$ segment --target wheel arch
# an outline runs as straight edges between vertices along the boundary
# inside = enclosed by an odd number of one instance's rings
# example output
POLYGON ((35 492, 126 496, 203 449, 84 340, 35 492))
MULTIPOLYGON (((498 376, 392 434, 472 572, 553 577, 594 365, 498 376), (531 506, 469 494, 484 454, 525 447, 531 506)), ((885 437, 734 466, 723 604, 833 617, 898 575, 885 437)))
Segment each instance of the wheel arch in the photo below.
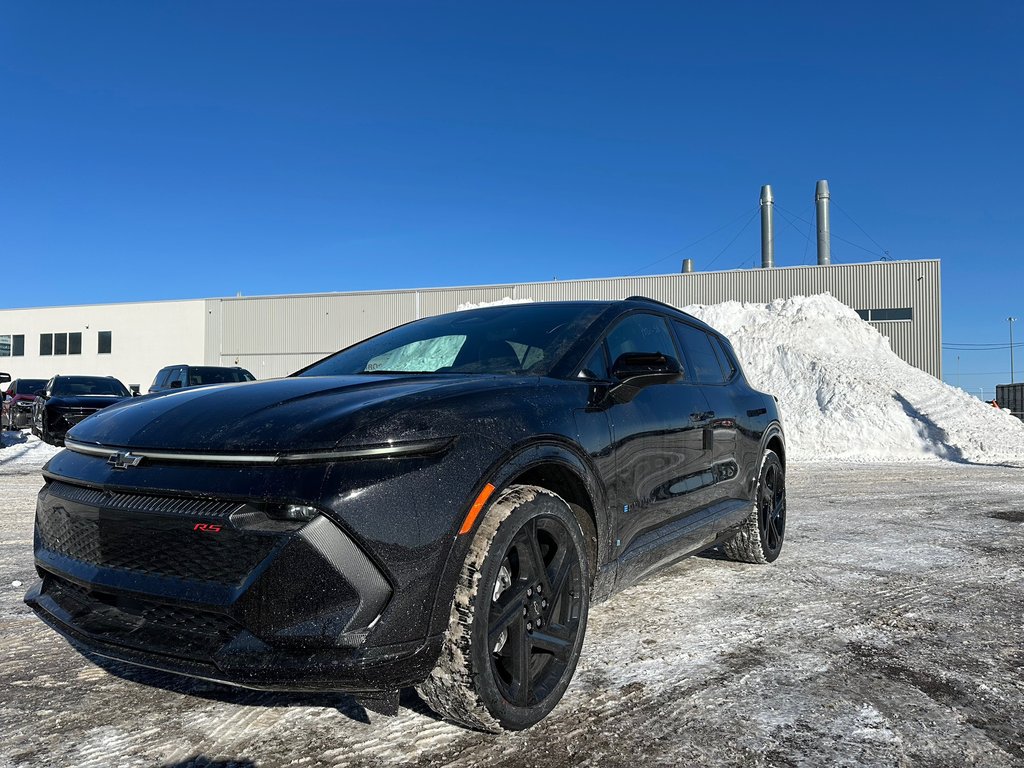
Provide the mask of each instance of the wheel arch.
POLYGON ((587 534, 587 527, 592 527, 593 546, 588 552, 592 582, 600 571, 600 566, 609 560, 609 532, 611 523, 607 510, 605 487, 584 452, 564 439, 541 439, 519 446, 511 451, 491 468, 481 480, 481 486, 487 482, 495 488, 470 532, 457 537, 448 555, 431 621, 431 632, 437 632, 446 625, 456 578, 480 521, 486 517, 490 507, 504 489, 517 484, 538 486, 554 493, 566 501, 587 534))
POLYGON ((784 471, 786 467, 786 450, 784 434, 780 423, 776 421, 771 424, 766 431, 762 439, 762 445, 761 454, 763 455, 765 450, 772 450, 778 455, 784 471))

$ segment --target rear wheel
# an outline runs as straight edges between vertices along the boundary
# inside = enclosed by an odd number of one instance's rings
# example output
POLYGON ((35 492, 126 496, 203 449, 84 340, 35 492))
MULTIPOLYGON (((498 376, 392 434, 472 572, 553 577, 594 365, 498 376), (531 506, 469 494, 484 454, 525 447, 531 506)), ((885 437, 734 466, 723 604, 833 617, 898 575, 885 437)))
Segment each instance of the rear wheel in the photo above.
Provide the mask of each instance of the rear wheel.
POLYGON ((785 473, 780 459, 774 451, 766 450, 759 473, 755 495, 755 506, 739 531, 722 545, 723 552, 731 559, 743 562, 762 564, 772 562, 778 558, 784 541, 786 524, 786 506, 785 473))
POLYGON ((445 718, 473 728, 491 731, 524 729, 538 722, 555 707, 569 685, 580 655, 588 613, 590 594, 590 572, 583 532, 573 512, 562 498, 537 486, 512 486, 491 506, 476 531, 457 586, 441 656, 435 669, 418 690, 426 702, 445 718))

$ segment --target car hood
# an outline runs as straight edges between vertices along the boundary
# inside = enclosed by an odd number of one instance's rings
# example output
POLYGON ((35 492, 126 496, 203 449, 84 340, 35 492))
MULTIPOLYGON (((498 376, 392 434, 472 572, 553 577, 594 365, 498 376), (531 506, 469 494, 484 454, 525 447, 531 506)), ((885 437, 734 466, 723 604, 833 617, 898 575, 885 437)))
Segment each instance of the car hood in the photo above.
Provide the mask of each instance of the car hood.
POLYGON ((451 418, 436 418, 445 409, 435 410, 432 406, 468 390, 506 388, 497 381, 516 387, 528 383, 513 377, 399 375, 359 376, 302 377, 184 389, 135 399, 120 407, 96 414, 72 429, 67 437, 80 442, 134 449, 217 452, 259 453, 301 450, 326 450, 348 444, 382 443, 391 439, 414 440, 451 435, 451 418))

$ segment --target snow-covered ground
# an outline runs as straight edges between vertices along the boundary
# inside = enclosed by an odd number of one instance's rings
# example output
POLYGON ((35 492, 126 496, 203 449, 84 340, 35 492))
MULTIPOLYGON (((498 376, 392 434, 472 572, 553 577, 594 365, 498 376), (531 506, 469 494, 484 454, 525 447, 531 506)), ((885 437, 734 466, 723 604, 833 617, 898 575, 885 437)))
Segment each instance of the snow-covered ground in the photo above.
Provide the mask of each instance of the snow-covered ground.
POLYGON ((260 694, 84 658, 35 618, 21 601, 34 576, 31 551, 33 507, 44 450, 33 456, 0 468, 0 767, 78 766, 82 768, 392 766, 556 766, 905 766, 998 768, 1024 765, 1024 647, 1021 643, 1024 610, 1024 473, 1017 469, 937 462, 842 465, 790 465, 790 528, 783 555, 773 566, 744 565, 695 557, 593 608, 581 665, 565 699, 548 719, 524 733, 488 736, 439 722, 409 690, 396 717, 368 714, 345 695, 260 694))
POLYGON ((41 441, 27 431, 0 431, 0 473, 15 472, 21 470, 37 471, 49 458, 60 450, 41 441))
POLYGON ((940 458, 976 462, 1024 462, 1024 422, 904 362, 891 351, 888 340, 844 304, 826 294, 773 301, 769 304, 726 303, 682 308, 731 338, 751 384, 778 397, 791 457, 802 460, 903 460, 940 458))

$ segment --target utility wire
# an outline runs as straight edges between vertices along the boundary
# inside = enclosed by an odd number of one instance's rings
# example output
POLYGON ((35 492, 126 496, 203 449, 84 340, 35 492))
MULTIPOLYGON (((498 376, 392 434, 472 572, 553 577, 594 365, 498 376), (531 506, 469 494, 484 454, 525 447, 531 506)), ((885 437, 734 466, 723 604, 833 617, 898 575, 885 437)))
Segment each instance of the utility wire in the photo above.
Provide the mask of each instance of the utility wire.
POLYGON ((712 259, 704 269, 709 269, 711 265, 731 247, 747 228, 758 214, 760 206, 757 206, 754 210, 750 217, 729 243, 712 259))
MULTIPOLYGON (((880 254, 854 242, 850 241, 831 232, 831 237, 841 241, 866 252, 876 256, 886 257, 888 255, 883 252, 880 254)), ((784 209, 776 203, 775 208, 784 211, 793 217, 805 223, 810 223, 808 220, 784 209)))
MULTIPOLYGON (((636 275, 651 267, 683 252, 706 240, 716 234, 732 226, 746 215, 749 209, 745 209, 742 213, 728 222, 700 238, 648 264, 641 267, 629 275, 636 275)), ((759 204, 755 209, 755 214, 759 208, 759 204)))
MULTIPOLYGON (((813 224, 808 220, 808 232, 805 238, 805 243, 803 255, 801 261, 802 264, 808 264, 809 262, 807 258, 807 251, 811 238, 810 234, 813 227, 813 224)), ((814 208, 814 203, 811 204, 812 213, 814 208)))
POLYGON ((794 228, 800 236, 805 238, 809 243, 809 235, 805 235, 803 231, 791 220, 780 210, 780 213, 783 213, 782 218, 794 228))
POLYGON ((850 220, 879 250, 887 254, 889 252, 884 248, 868 234, 866 230, 862 227, 840 206, 832 199, 832 204, 850 220))
POLYGON ((1024 343, 1015 343, 1012 345, 1007 344, 999 345, 970 345, 948 344, 943 344, 941 348, 959 351, 973 351, 984 352, 1005 350, 1015 348, 1024 347, 1024 343))

